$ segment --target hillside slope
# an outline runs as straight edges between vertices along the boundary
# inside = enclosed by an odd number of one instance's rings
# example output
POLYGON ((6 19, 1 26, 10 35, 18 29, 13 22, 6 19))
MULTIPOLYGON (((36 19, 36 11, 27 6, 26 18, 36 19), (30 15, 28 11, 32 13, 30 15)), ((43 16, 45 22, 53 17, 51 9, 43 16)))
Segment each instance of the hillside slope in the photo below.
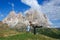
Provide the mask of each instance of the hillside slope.
POLYGON ((21 33, 23 34, 18 34, 13 36, 5 37, 1 37, 0 40, 58 40, 44 35, 38 34, 40 35, 34 35, 31 33, 21 33))
POLYGON ((60 39, 60 30, 58 29, 53 28, 49 29, 45 28, 41 28, 43 29, 37 29, 37 32, 40 34, 50 37, 58 39, 60 39))
POLYGON ((31 29, 32 32, 28 32, 30 33, 23 31, 25 32, 19 32, 15 30, 8 28, 10 27, 6 24, 2 24, 4 23, 0 22, 0 40, 60 40, 60 30, 59 29, 49 28, 37 28, 36 31, 36 35, 33 34, 33 29, 32 31, 31 29))
MULTIPOLYGON (((0 40, 60 40, 60 36, 59 38, 60 34, 60 30, 56 29, 49 29, 45 28, 47 29, 44 28, 42 29, 37 29, 37 33, 39 33, 35 35, 32 33, 24 32, 20 32, 17 34, 12 36, 4 37, 0 37, 0 40)), ((16 31, 16 33, 17 33, 17 32, 16 31)))

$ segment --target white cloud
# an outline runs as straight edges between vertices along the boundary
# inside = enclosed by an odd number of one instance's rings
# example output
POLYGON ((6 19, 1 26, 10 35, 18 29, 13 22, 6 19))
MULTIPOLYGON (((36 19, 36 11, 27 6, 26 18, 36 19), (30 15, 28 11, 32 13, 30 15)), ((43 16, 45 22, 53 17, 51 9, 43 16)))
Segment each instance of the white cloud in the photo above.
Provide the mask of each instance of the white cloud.
POLYGON ((21 0, 23 3, 31 7, 31 8, 38 9, 40 10, 41 6, 38 4, 37 0, 21 0))
POLYGON ((42 11, 48 15, 51 20, 60 20, 60 0, 50 0, 50 2, 48 3, 44 3, 42 7, 42 11))

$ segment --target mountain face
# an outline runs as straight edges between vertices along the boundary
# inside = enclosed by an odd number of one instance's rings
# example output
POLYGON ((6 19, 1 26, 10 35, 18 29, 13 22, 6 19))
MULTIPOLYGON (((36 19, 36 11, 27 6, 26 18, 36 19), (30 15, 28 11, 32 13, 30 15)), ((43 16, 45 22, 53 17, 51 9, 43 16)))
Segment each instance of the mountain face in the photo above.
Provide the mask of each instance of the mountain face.
POLYGON ((39 26, 48 27, 50 24, 48 19, 46 15, 42 13, 37 10, 31 9, 29 9, 29 10, 25 12, 25 16, 21 15, 23 14, 21 13, 16 14, 14 11, 11 11, 7 17, 1 22, 6 23, 11 27, 15 27, 18 28, 22 26, 23 26, 27 27, 25 26, 29 25, 29 21, 30 21, 34 24, 39 26))
POLYGON ((36 25, 45 27, 49 27, 50 23, 46 15, 44 14, 39 11, 32 9, 29 10, 25 12, 26 16, 26 19, 30 21, 32 21, 32 23, 36 25))
POLYGON ((7 17, 3 20, 3 23, 6 23, 10 26, 15 26, 18 22, 18 20, 15 12, 13 11, 11 11, 7 17))

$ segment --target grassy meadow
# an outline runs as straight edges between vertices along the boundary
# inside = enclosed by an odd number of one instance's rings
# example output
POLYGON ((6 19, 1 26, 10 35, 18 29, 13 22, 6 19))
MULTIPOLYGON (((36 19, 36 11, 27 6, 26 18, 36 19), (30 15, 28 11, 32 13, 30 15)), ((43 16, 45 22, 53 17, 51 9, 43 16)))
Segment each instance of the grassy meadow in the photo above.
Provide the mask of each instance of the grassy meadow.
POLYGON ((37 32, 35 36, 33 33, 34 32, 20 32, 15 30, 7 29, 9 30, 0 31, 0 40, 60 40, 60 30, 58 29, 49 29, 39 28, 41 29, 37 29, 37 32))
POLYGON ((16 30, 18 29, 14 29, 8 28, 10 27, 6 24, 2 24, 4 23, 0 22, 0 40, 60 40, 60 29, 56 28, 58 29, 52 28, 36 28, 36 35, 33 34, 33 30, 29 31, 31 32, 26 32, 26 31, 22 29, 22 31, 16 30))

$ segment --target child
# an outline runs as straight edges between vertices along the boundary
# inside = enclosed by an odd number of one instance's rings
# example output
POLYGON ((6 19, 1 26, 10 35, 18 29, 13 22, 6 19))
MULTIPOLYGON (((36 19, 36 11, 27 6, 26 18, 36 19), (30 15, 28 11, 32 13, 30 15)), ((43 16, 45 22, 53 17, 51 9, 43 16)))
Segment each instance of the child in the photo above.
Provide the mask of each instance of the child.
POLYGON ((29 32, 30 30, 30 26, 28 24, 27 29, 26 31, 29 32))

